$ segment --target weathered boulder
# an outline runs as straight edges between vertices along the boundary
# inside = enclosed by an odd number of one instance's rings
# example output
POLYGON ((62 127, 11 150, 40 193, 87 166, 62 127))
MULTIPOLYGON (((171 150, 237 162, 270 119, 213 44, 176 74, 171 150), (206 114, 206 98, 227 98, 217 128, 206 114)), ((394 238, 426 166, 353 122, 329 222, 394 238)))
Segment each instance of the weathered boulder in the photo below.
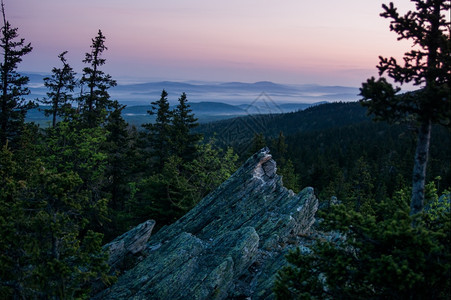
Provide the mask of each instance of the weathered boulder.
POLYGON ((114 285, 95 297, 101 299, 242 299, 249 297, 253 299, 273 299, 272 288, 276 272, 286 263, 284 256, 289 249, 303 242, 315 220, 314 215, 319 205, 312 188, 306 188, 297 195, 283 187, 281 177, 276 174, 277 169, 268 149, 264 148, 250 158, 226 181, 177 222, 169 226, 164 227, 149 239, 145 252, 146 256, 137 266, 123 274, 114 285))

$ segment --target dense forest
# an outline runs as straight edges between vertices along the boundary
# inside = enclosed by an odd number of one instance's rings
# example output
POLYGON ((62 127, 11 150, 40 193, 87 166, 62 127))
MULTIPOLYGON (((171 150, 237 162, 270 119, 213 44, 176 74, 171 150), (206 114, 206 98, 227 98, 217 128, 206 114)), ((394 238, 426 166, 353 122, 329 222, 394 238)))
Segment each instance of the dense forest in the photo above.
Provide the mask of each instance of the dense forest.
MULTIPOLYGON (((269 146, 279 166, 280 172, 284 177, 285 184, 296 191, 305 186, 314 186, 322 201, 334 196, 344 199, 349 196, 352 182, 359 179, 364 171, 370 178, 372 189, 366 195, 379 200, 392 196, 395 191, 410 184, 410 179, 416 142, 416 135, 412 124, 390 124, 372 121, 366 113, 366 109, 356 102, 349 103, 334 103, 318 105, 305 110, 287 114, 259 115, 238 118, 200 125, 196 130, 203 133, 206 137, 216 137, 218 145, 231 145, 240 156, 240 162, 265 145, 269 146), (225 129, 235 134, 234 139, 223 138, 217 133, 225 129), (254 127, 244 124, 262 123, 267 129, 261 132, 256 132, 254 127), (286 161, 290 161, 288 170, 284 172, 286 161), (295 176, 296 185, 291 185, 295 176)), ((442 126, 435 126, 432 131, 431 144, 431 158, 428 165, 428 181, 437 180, 439 193, 449 186, 451 181, 450 165, 442 162, 451 161, 451 136, 449 130, 442 126)))
MULTIPOLYGON (((28 78, 17 71, 22 58, 32 51, 32 46, 19 37, 18 30, 7 21, 2 4, 3 22, 0 43, 3 55, 1 63, 0 204, 0 297, 6 299, 58 299, 89 298, 92 282, 100 280, 107 286, 116 279, 109 271, 102 245, 145 220, 154 219, 159 227, 175 222, 231 175, 242 161, 264 146, 270 147, 286 186, 297 192, 305 186, 313 186, 322 203, 323 230, 337 230, 350 237, 347 244, 318 243, 313 254, 306 256, 294 251, 287 257, 291 265, 280 272, 274 291, 281 299, 302 296, 325 298, 414 298, 415 293, 424 299, 421 289, 434 289, 433 299, 449 297, 450 251, 449 189, 451 185, 451 137, 449 129, 449 77, 438 88, 429 86, 426 92, 439 95, 445 89, 445 100, 422 115, 408 106, 397 105, 396 119, 381 108, 376 96, 369 103, 336 103, 319 105, 299 112, 275 115, 254 115, 211 123, 200 126, 189 105, 187 95, 181 94, 176 107, 170 108, 165 89, 159 99, 152 99, 148 122, 139 129, 128 125, 122 116, 124 105, 110 98, 109 91, 117 82, 103 71, 106 36, 99 30, 83 60, 85 66, 78 76, 62 53, 58 57, 60 62, 43 81, 49 92, 44 99, 26 101, 28 78), (426 212, 412 214, 409 208, 412 191, 412 171, 418 164, 414 159, 422 133, 418 128, 430 128, 429 162, 427 166, 423 199, 426 212), (25 120, 27 111, 36 107, 43 104, 52 126, 45 128, 25 120), (379 117, 392 123, 374 123, 366 113, 379 117), (327 276, 326 288, 321 287, 321 276, 327 276), (380 263, 387 269, 379 269, 380 263)), ((381 89, 392 96, 381 101, 387 105, 413 99, 430 99, 419 92, 399 96, 382 82, 373 79, 362 87, 362 96, 367 100, 381 89)), ((445 64, 438 66, 449 76, 449 55, 445 64)), ((432 1, 440 4, 439 9, 449 9, 449 1, 432 1)), ((388 70, 393 62, 386 61, 383 71, 388 70)), ((449 54, 449 35, 445 40, 449 54)), ((386 7, 388 17, 393 11, 386 7)))

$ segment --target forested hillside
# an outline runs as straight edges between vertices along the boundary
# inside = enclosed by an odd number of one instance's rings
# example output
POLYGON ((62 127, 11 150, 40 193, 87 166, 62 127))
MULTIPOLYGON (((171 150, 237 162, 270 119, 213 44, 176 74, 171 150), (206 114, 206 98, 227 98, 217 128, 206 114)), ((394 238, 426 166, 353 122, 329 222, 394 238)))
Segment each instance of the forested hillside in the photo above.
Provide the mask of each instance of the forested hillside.
MULTIPOLYGON (((379 201, 387 197, 391 197, 395 191, 410 184, 416 140, 416 136, 411 123, 395 125, 373 122, 366 113, 366 109, 356 102, 323 104, 293 113, 273 115, 250 116, 200 125, 197 130, 207 137, 215 137, 218 144, 232 146, 244 161, 249 155, 265 145, 271 148, 276 158, 287 185, 295 190, 307 186, 314 186, 320 196, 320 201, 326 201, 333 195, 342 200, 354 198, 354 193, 359 193, 359 197, 375 198, 379 201), (290 161, 288 170, 284 171, 286 161, 290 161)), ((431 158, 428 165, 428 181, 437 180, 440 191, 451 186, 451 166, 447 162, 451 161, 451 132, 442 126, 434 126, 431 141, 431 158)))
POLYGON ((229 120, 224 120, 200 125, 197 130, 203 133, 208 137, 221 133, 226 129, 232 132, 237 132, 237 137, 231 142, 236 143, 244 142, 246 139, 250 139, 257 133, 263 133, 267 137, 277 137, 281 131, 286 135, 291 135, 298 132, 308 132, 353 124, 370 121, 370 119, 366 114, 366 109, 356 102, 349 103, 336 103, 316 105, 296 112, 281 114, 250 115, 229 120), (244 141, 239 141, 240 137, 244 141))

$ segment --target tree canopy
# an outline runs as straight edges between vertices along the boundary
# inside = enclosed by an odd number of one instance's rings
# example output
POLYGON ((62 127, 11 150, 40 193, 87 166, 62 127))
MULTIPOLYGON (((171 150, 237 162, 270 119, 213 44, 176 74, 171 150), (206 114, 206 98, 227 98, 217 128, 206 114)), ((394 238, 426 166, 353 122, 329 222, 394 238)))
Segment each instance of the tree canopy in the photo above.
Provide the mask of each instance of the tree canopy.
POLYGON ((50 108, 44 110, 46 115, 52 115, 52 126, 55 127, 58 116, 67 116, 70 111, 70 102, 74 100, 74 98, 72 94, 77 83, 75 76, 76 74, 68 63, 65 57, 68 51, 63 51, 58 57, 63 65, 62 68, 53 67, 52 72, 52 76, 44 78, 44 85, 50 90, 47 93, 47 98, 40 100, 41 103, 46 104, 50 104, 50 108))
POLYGON ((2 0, 1 6, 2 6, 3 25, 1 29, 0 46, 2 53, 2 60, 0 63, 0 82, 1 86, 0 95, 0 110, 1 122, 0 141, 1 145, 6 144, 7 140, 15 139, 18 135, 24 122, 26 111, 34 106, 32 102, 27 101, 22 97, 29 94, 29 90, 26 85, 30 79, 26 76, 21 76, 17 71, 18 66, 22 61, 22 57, 32 51, 31 43, 26 44, 24 39, 19 39, 18 28, 14 28, 9 22, 6 17, 4 4, 2 0))
POLYGON ((100 29, 99 30, 97 36, 92 39, 91 51, 86 53, 83 62, 87 64, 83 71, 82 77, 80 81, 81 84, 86 86, 88 90, 81 93, 80 102, 85 121, 88 127, 94 127, 104 122, 107 114, 107 109, 111 108, 112 101, 108 92, 109 88, 116 86, 116 81, 112 79, 111 75, 104 73, 100 68, 105 64, 106 59, 102 57, 103 52, 109 49, 105 45, 106 38, 100 29))

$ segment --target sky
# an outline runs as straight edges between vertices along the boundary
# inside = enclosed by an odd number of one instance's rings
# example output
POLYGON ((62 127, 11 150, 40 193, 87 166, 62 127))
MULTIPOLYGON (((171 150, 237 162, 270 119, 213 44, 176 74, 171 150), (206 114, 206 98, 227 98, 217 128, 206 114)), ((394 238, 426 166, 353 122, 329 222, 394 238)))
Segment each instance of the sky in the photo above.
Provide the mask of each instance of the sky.
MULTIPOLYGON (((230 0, 224 1, 206 0, 27 0, 4 0, 7 18, 13 27, 19 27, 19 36, 33 45, 33 52, 24 57, 19 69, 24 72, 50 73, 52 67, 59 66, 58 53, 68 50, 67 60, 79 74, 84 66, 82 61, 99 29, 106 35, 106 63, 102 69, 120 83, 164 80, 183 81, 240 81, 245 82, 272 81, 277 83, 358 86, 368 78, 377 74, 378 55, 400 57, 411 48, 408 42, 398 41, 395 33, 389 31, 389 21, 379 16, 382 11, 381 5, 389 1, 369 0, 230 0)), ((402 13, 415 8, 409 0, 393 0, 402 13)))

